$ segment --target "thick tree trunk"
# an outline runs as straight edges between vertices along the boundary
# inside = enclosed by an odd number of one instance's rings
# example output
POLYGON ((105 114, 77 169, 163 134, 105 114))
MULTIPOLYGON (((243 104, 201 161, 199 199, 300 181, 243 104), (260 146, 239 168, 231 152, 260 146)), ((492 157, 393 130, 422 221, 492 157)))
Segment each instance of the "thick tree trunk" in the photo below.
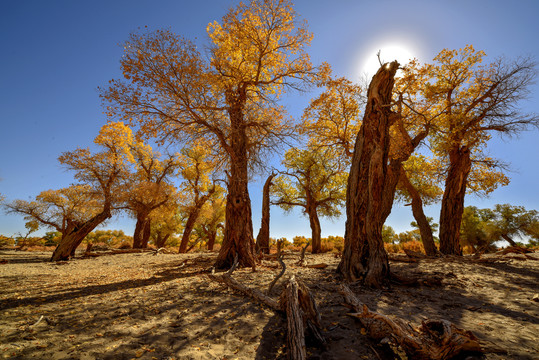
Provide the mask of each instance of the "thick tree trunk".
POLYGON ((50 261, 56 261, 67 260, 74 255, 76 249, 81 243, 86 236, 105 220, 111 217, 111 212, 110 205, 105 205, 104 210, 100 213, 81 225, 74 228, 62 237, 62 239, 54 251, 50 261))
POLYGON ((470 150, 465 146, 456 145, 449 153, 450 163, 441 207, 440 220, 440 252, 447 255, 462 255, 460 244, 460 229, 463 211, 464 211, 464 201, 467 183, 467 178, 471 169, 471 165, 470 150))
POLYGON ((272 184, 271 182, 276 175, 277 174, 272 173, 266 180, 263 189, 263 196, 262 213, 261 224, 259 232, 256 239, 256 250, 257 252, 261 251, 262 253, 269 254, 270 250, 269 243, 270 234, 269 230, 270 226, 270 188, 272 184))
POLYGON ((316 254, 321 252, 321 228, 319 218, 316 209, 316 207, 312 206, 308 206, 308 213, 312 235, 312 254, 316 254))
POLYGON ((144 225, 142 236, 142 248, 148 248, 148 244, 150 239, 151 231, 151 220, 148 216, 144 225))
POLYGON ((404 169, 401 169, 400 178, 401 184, 408 193, 411 198, 412 213, 418 225, 423 245, 426 255, 431 256, 436 256, 438 253, 434 240, 431 227, 423 210, 423 203, 420 194, 410 181, 404 169))
POLYGON ((207 249, 207 250, 212 251, 213 251, 216 239, 217 233, 217 231, 215 230, 210 230, 212 231, 208 231, 207 236, 208 234, 207 249))
POLYGON ((133 244, 132 248, 137 249, 144 248, 143 243, 144 241, 145 231, 149 218, 148 220, 148 215, 147 213, 139 212, 137 215, 137 219, 133 236, 133 244))
POLYGON ((385 188, 387 181, 389 142, 389 128, 395 116, 389 109, 394 81, 394 77, 399 65, 396 61, 381 67, 373 78, 369 87, 367 103, 363 122, 356 140, 347 189, 347 217, 345 233, 345 242, 343 255, 337 271, 349 281, 363 279, 366 286, 380 287, 389 282, 389 266, 387 254, 384 248, 381 233, 387 211, 385 188))
POLYGON ((238 261, 241 266, 256 268, 251 205, 248 189, 248 155, 247 150, 248 144, 242 109, 245 102, 245 94, 241 93, 236 100, 233 95, 228 95, 227 101, 231 106, 229 113, 231 123, 230 144, 230 167, 228 177, 228 192, 227 196, 225 229, 223 242, 215 264, 215 268, 230 268, 234 261, 234 257, 238 254, 238 261))

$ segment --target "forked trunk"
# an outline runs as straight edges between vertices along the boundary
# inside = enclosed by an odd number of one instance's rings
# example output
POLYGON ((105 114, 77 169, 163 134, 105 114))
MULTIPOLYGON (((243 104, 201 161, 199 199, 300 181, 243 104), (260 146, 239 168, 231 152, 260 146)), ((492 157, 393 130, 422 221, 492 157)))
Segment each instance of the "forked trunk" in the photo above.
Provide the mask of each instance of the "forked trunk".
POLYGON ((160 232, 158 235, 157 233, 157 239, 155 240, 155 244, 158 249, 164 247, 166 243, 166 242, 170 236, 170 233, 163 236, 162 235, 160 232))
POLYGON ((469 148, 457 145, 449 152, 450 162, 441 208, 440 219, 440 252, 447 255, 462 255, 460 244, 460 229, 463 211, 464 211, 464 201, 467 183, 467 178, 471 169, 471 161, 469 148))
POLYGON ((438 253, 434 240, 431 227, 427 218, 423 210, 423 203, 420 194, 410 181, 405 171, 402 168, 400 179, 401 183, 411 198, 412 212, 420 231, 421 238, 426 255, 431 256, 436 256, 438 253))
POLYGON ((389 129, 394 118, 393 113, 389 110, 394 82, 394 77, 399 64, 395 61, 381 67, 373 78, 369 87, 364 119, 356 140, 348 182, 346 206, 347 216, 343 256, 337 270, 349 282, 362 278, 365 285, 373 287, 381 287, 389 281, 389 266, 387 254, 383 246, 382 229, 385 219, 388 214, 387 195, 390 180, 387 176, 388 169, 389 137, 389 129))
MULTIPOLYGON (((256 268, 255 257, 252 220, 251 203, 248 190, 248 169, 247 136, 243 118, 241 99, 239 99, 240 104, 234 106, 229 110, 229 114, 231 123, 230 146, 230 167, 228 177, 228 190, 226 208, 226 216, 223 242, 216 261, 215 268, 231 268, 237 253, 240 266, 256 268)), ((237 99, 227 99, 231 104, 237 99)))
POLYGON ((52 254, 51 261, 58 261, 67 260, 74 255, 76 248, 79 246, 86 236, 105 220, 111 217, 110 205, 105 205, 104 210, 100 213, 79 226, 75 226, 71 231, 63 236, 62 239, 52 254))
POLYGON ((270 231, 269 233, 270 223, 270 188, 272 184, 271 181, 276 176, 273 172, 266 180, 263 189, 263 198, 262 213, 261 224, 259 232, 256 239, 256 250, 257 252, 261 251, 262 253, 269 254, 270 250, 269 245, 270 231))

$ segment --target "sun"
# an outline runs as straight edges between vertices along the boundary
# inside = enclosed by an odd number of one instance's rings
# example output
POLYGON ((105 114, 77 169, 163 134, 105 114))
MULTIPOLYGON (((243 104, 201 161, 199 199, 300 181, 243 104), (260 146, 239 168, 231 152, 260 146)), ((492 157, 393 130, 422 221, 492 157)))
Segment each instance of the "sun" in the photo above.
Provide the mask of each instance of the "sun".
POLYGON ((365 74, 369 77, 373 76, 380 67, 380 62, 385 63, 396 60, 403 66, 415 57, 417 57, 412 49, 402 44, 389 44, 380 46, 375 50, 370 51, 364 54, 363 60, 360 66, 360 73, 365 74), (377 53, 379 52, 380 61, 378 58, 377 53))

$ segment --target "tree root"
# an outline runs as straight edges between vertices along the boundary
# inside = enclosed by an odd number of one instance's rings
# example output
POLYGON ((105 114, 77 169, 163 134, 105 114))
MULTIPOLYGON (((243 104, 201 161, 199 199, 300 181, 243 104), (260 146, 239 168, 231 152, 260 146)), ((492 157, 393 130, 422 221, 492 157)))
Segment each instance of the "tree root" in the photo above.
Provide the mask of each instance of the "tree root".
POLYGON ((357 312, 349 315, 360 320, 370 338, 380 341, 388 342, 396 347, 399 347, 414 359, 448 359, 464 352, 485 352, 479 341, 471 332, 459 328, 447 320, 425 320, 417 329, 399 319, 393 320, 383 315, 369 310, 353 293, 346 285, 340 285, 340 291, 346 302, 357 312))

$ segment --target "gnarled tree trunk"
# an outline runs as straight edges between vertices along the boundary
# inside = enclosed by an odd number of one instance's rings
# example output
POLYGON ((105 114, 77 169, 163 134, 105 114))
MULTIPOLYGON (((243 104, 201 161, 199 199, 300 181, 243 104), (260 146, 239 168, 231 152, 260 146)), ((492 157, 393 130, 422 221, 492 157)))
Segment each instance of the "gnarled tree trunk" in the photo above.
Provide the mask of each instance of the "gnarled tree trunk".
POLYGON ((263 198, 262 213, 261 224, 259 232, 256 239, 256 252, 260 251, 268 255, 270 251, 269 244, 269 239, 270 235, 269 231, 270 223, 270 188, 272 184, 271 182, 276 175, 275 173, 271 173, 266 180, 263 189, 263 198))
POLYGON ((450 163, 441 207, 440 220, 440 252, 447 255, 462 255, 460 244, 460 229, 464 207, 464 201, 467 183, 467 178, 471 169, 471 165, 470 150, 465 146, 456 145, 449 153, 450 163))
POLYGON ((253 233, 251 203, 248 190, 248 158, 247 149, 248 143, 246 130, 243 117, 243 106, 245 102, 245 89, 237 98, 232 94, 227 94, 227 101, 230 105, 229 114, 231 123, 230 144, 230 166, 228 176, 228 190, 226 207, 224 239, 215 264, 215 268, 230 268, 234 262, 234 258, 238 253, 238 261, 241 266, 256 268, 253 233))
POLYGON ((104 221, 111 217, 111 209, 110 205, 105 205, 103 211, 84 223, 73 227, 71 231, 64 235, 62 239, 52 254, 51 261, 56 261, 67 260, 74 255, 76 249, 88 234, 104 221))
POLYGON ((347 217, 345 233, 345 241, 342 259, 338 267, 338 272, 351 282, 362 278, 366 286, 380 287, 389 281, 389 265, 381 234, 387 208, 384 204, 384 194, 386 181, 389 146, 389 128, 396 117, 390 110, 394 77, 399 65, 395 60, 394 62, 383 65, 374 76, 369 86, 367 103, 363 122, 356 140, 348 182, 346 206, 347 217))

